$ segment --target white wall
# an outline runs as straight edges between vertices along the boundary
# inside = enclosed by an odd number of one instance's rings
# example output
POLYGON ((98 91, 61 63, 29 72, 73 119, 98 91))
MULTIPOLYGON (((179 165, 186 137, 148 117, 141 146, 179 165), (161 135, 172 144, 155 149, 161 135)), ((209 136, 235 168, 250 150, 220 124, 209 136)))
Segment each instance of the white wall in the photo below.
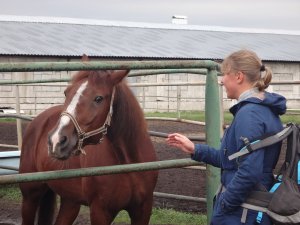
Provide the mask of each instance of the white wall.
MULTIPOLYGON (((178 107, 182 110, 204 110, 205 86, 169 86, 147 87, 133 87, 132 89, 144 110, 149 112, 160 111, 176 111, 178 107), (181 100, 179 105, 177 99, 181 100)), ((46 86, 20 86, 19 88, 21 107, 27 114, 37 114, 47 108, 57 104, 63 103, 64 97, 63 93, 66 83, 63 83, 61 87, 56 85, 60 83, 53 83, 46 86)), ((206 78, 204 75, 186 74, 164 74, 157 75, 129 78, 129 83, 196 83, 204 83, 206 78)), ((51 79, 70 78, 75 72, 63 71, 59 72, 7 73, 0 73, 0 80, 4 81, 19 80, 30 80, 51 79)), ((274 81, 300 81, 300 63, 273 63, 267 62, 266 65, 271 67, 274 75, 273 78, 274 81)), ((267 91, 277 92, 288 98, 288 108, 293 109, 300 109, 300 84, 288 85, 271 85, 267 91)), ((15 107, 15 86, 0 86, 0 106, 8 106, 15 107)), ((0 62, 21 62, 44 61, 67 61, 67 59, 59 58, 29 58, 7 57, 0 57, 0 62)), ((228 109, 234 102, 225 98, 223 103, 225 109, 228 109)), ((227 94, 223 92, 224 98, 227 94)))

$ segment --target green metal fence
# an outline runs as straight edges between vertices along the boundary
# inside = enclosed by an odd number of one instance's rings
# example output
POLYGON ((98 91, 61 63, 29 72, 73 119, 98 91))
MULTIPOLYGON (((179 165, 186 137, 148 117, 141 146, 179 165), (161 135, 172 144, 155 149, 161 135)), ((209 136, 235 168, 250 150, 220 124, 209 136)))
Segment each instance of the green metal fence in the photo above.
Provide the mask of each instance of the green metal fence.
MULTIPOLYGON (((219 65, 213 61, 207 60, 184 60, 172 61, 166 60, 164 61, 115 61, 71 62, 55 62, 17 63, 0 63, 0 72, 23 72, 46 71, 68 71, 89 70, 112 69, 146 70, 147 69, 202 69, 201 73, 206 74, 203 69, 207 70, 206 81, 205 105, 206 119, 206 130, 207 144, 216 148, 220 145, 221 128, 220 115, 219 92, 217 76, 219 65)), ((85 176, 93 176, 109 174, 133 172, 149 170, 158 170, 163 169, 198 165, 199 163, 189 159, 183 159, 181 160, 170 160, 154 162, 104 167, 99 167, 60 171, 42 172, 31 174, 24 174, 6 175, 0 177, 0 184, 25 182, 34 181, 43 181, 51 179, 62 179, 85 176)), ((220 170, 211 166, 207 166, 207 183, 206 187, 207 193, 208 224, 210 221, 212 210, 212 200, 215 192, 220 181, 220 170)))

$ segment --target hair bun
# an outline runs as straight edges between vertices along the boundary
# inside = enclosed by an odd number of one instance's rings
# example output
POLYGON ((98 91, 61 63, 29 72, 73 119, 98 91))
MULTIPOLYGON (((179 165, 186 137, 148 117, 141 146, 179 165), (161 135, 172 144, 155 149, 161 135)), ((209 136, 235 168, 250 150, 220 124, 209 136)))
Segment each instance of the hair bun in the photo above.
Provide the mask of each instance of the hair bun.
POLYGON ((262 72, 266 70, 265 65, 263 63, 260 68, 261 73, 262 72))

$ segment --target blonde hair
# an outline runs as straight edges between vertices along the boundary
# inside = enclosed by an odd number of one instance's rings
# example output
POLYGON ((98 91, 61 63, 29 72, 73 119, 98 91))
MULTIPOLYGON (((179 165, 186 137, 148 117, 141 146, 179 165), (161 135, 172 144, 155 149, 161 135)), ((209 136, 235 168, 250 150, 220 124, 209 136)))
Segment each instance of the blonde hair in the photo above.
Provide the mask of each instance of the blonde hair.
POLYGON ((221 69, 222 73, 236 72, 240 71, 244 73, 246 76, 249 82, 253 84, 253 87, 257 87, 260 91, 264 91, 269 85, 272 79, 272 72, 270 68, 263 65, 261 60, 257 55, 256 53, 250 50, 240 50, 231 54, 225 58, 221 65, 221 69))

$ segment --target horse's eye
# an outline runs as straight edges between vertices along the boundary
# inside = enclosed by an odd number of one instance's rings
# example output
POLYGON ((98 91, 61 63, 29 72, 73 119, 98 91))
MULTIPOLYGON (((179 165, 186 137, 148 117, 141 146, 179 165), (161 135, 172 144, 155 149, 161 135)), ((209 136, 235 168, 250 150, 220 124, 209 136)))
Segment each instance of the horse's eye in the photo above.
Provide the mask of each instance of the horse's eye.
POLYGON ((96 96, 94 100, 96 103, 100 103, 103 99, 103 97, 101 96, 96 96))

